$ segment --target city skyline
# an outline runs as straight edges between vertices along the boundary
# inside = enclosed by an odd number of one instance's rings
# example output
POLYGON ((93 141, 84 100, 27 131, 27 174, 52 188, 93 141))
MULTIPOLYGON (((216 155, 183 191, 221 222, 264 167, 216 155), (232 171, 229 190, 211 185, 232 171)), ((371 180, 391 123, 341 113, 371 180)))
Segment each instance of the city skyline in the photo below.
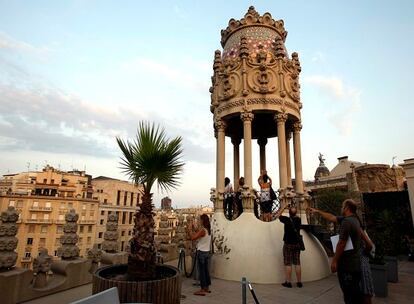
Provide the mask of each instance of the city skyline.
MULTIPOLYGON (((414 33, 414 22, 409 16, 414 6, 408 1, 402 1, 397 5, 386 2, 369 1, 362 3, 355 1, 346 2, 298 1, 287 3, 267 3, 263 1, 214 2, 208 3, 184 1, 170 2, 165 1, 158 5, 140 4, 133 1, 119 3, 90 1, 38 2, 0 1, 0 141, 0 174, 15 173, 27 170, 27 162, 41 170, 46 162, 63 170, 80 169, 95 177, 101 175, 126 180, 119 167, 120 152, 116 145, 115 135, 125 139, 134 137, 139 120, 150 120, 164 126, 169 137, 180 135, 184 140, 184 158, 186 165, 181 187, 171 193, 159 193, 154 189, 154 203, 168 194, 179 207, 209 202, 210 188, 215 186, 215 145, 209 91, 214 51, 220 48, 220 30, 226 27, 230 18, 240 19, 252 4, 261 13, 270 12, 275 19, 283 19, 288 33, 286 44, 289 53, 298 52, 302 67, 300 82, 303 107, 302 155, 304 180, 312 179, 318 164, 318 152, 324 153, 329 170, 335 166, 337 158, 346 155, 354 161, 391 164, 396 155, 396 165, 413 156, 414 144, 410 139, 414 125, 411 119, 413 93, 410 89, 410 73, 414 65, 410 57, 414 50, 414 43, 409 39, 414 33)), ((276 138, 268 142, 268 173, 278 182, 276 138)), ((228 138, 226 144, 226 175, 232 178, 232 148, 228 138)), ((253 154, 253 181, 259 173, 259 148, 255 143, 253 154)))

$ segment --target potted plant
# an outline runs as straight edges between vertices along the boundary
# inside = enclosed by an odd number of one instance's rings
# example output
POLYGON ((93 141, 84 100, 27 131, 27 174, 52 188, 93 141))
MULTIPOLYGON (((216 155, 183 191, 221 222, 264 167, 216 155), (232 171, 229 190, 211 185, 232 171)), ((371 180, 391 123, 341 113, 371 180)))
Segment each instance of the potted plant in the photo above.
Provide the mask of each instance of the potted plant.
POLYGON ((121 167, 129 176, 134 183, 143 187, 142 203, 139 210, 135 214, 133 236, 129 243, 130 247, 128 259, 128 264, 107 266, 97 270, 94 275, 93 282, 93 294, 114 286, 118 287, 120 302, 150 302, 156 304, 179 303, 181 294, 181 279, 178 268, 170 266, 156 264, 156 251, 154 241, 154 233, 155 225, 153 217, 153 209, 151 189, 156 182, 161 190, 169 190, 179 185, 179 178, 183 170, 184 164, 181 160, 182 154, 182 137, 177 137, 171 140, 166 137, 164 129, 145 122, 140 122, 135 140, 126 142, 117 136, 117 142, 122 152, 121 167))

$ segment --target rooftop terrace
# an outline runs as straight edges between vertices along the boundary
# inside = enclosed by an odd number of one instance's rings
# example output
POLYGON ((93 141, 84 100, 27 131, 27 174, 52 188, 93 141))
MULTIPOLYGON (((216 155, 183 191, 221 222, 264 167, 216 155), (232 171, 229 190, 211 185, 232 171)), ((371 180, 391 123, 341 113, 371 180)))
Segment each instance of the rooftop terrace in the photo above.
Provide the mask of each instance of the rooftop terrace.
MULTIPOLYGON (((287 303, 291 304, 310 303, 314 304, 319 303, 342 303, 342 294, 337 281, 336 275, 331 275, 325 279, 309 283, 305 283, 302 289, 296 288, 288 289, 276 284, 256 284, 253 286, 257 296, 261 304, 272 303, 287 303)), ((205 296, 196 296, 192 293, 197 290, 192 279, 184 279, 182 289, 183 300, 180 302, 184 304, 209 303, 213 304, 234 303, 241 303, 241 284, 237 282, 228 281, 216 279, 212 279, 212 293, 205 296)), ((414 299, 414 263, 406 261, 399 261, 399 283, 388 283, 388 290, 389 294, 387 298, 373 298, 373 304, 386 303, 393 303, 404 304, 413 303, 414 299)), ((26 302, 28 304, 65 304, 91 295, 92 285, 88 284, 80 287, 26 302)), ((249 292, 247 298, 247 303, 255 303, 249 292)))

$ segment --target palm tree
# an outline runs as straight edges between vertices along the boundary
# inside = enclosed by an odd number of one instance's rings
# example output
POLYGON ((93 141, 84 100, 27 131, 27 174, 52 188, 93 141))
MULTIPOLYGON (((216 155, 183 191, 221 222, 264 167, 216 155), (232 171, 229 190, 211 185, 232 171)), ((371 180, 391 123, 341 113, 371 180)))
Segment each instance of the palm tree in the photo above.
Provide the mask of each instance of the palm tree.
POLYGON ((168 191, 176 187, 180 184, 179 179, 183 171, 184 164, 181 159, 182 155, 182 137, 177 137, 171 140, 165 137, 165 130, 148 122, 140 122, 138 128, 136 137, 134 141, 123 141, 120 137, 115 138, 122 152, 121 163, 121 168, 132 180, 136 185, 142 185, 143 189, 142 204, 140 210, 136 211, 134 222, 133 237, 130 241, 130 251, 128 259, 128 280, 143 280, 155 278, 155 270, 156 252, 154 244, 154 233, 155 225, 153 217, 153 207, 151 190, 156 181, 159 189, 168 191))

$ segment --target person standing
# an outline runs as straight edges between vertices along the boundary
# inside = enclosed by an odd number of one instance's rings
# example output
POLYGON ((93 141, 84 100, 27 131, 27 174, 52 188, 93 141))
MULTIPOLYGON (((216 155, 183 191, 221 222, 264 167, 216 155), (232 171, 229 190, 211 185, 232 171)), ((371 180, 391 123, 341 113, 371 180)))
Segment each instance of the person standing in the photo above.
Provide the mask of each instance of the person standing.
POLYGON ((194 226, 190 227, 192 228, 191 241, 198 240, 197 245, 197 265, 199 273, 200 285, 201 289, 195 292, 194 295, 203 296, 211 292, 209 288, 211 284, 211 280, 209 272, 209 257, 211 250, 211 227, 209 218, 205 213, 200 216, 201 226, 197 231, 194 226))
POLYGON ((279 219, 284 225, 284 234, 283 239, 284 243, 283 248, 283 254, 285 269, 285 282, 281 285, 288 288, 292 288, 291 278, 292 272, 292 264, 295 268, 296 277, 297 281, 297 287, 302 288, 303 286, 301 279, 300 247, 299 233, 301 226, 301 219, 297 215, 297 210, 294 206, 289 209, 289 218, 280 214, 279 219))
POLYGON ((343 202, 342 209, 342 215, 344 216, 339 229, 339 240, 336 247, 336 251, 331 263, 331 270, 333 273, 338 272, 338 279, 344 298, 344 302, 347 304, 356 304, 363 303, 363 296, 360 288, 361 274, 360 249, 361 245, 360 223, 356 215, 357 207, 356 203, 352 199, 347 199, 343 202), (344 251, 348 238, 352 240, 353 249, 344 251))
POLYGON ((230 180, 227 176, 225 179, 224 198, 224 211, 227 218, 227 219, 232 220, 233 212, 233 204, 234 196, 233 187, 231 183, 230 184, 230 180))
MULTIPOLYGON (((361 226, 360 233, 362 241, 361 246, 360 252, 361 274, 360 289, 363 295, 363 304, 371 304, 371 300, 374 294, 373 280, 369 263, 369 258, 370 252, 374 246, 371 240, 366 233, 362 227, 361 222, 359 221, 361 226)), ((318 213, 326 220, 333 223, 337 223, 342 224, 343 216, 336 216, 327 212, 313 208, 308 208, 309 213, 318 213)))
POLYGON ((267 174, 266 170, 262 170, 262 173, 258 179, 258 183, 259 183, 261 189, 260 196, 260 202, 261 210, 263 214, 263 219, 266 223, 267 222, 271 221, 271 211, 273 202, 271 198, 270 191, 270 189, 272 185, 272 180, 267 174))
POLYGON ((242 197, 241 196, 242 189, 245 183, 244 177, 240 177, 238 182, 239 184, 236 195, 235 196, 235 200, 238 211, 238 216, 240 216, 243 211, 242 197))

